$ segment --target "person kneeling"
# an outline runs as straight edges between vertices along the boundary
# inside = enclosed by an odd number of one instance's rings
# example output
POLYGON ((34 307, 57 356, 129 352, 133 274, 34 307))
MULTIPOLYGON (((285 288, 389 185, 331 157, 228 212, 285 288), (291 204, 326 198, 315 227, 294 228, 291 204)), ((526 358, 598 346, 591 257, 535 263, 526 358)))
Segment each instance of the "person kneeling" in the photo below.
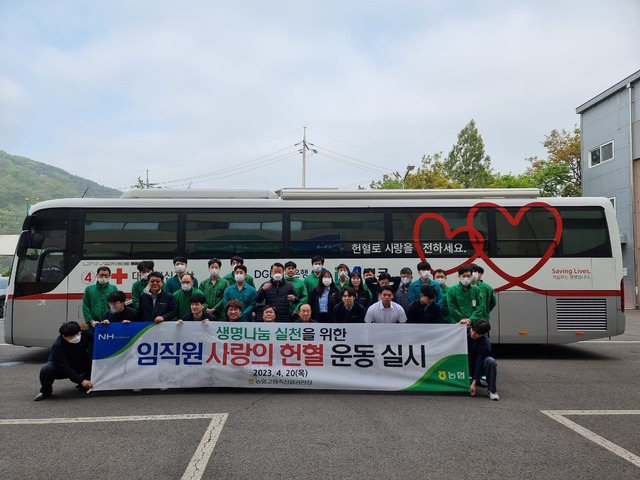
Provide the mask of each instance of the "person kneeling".
POLYGON ((51 348, 47 363, 41 367, 40 376, 41 389, 39 394, 33 400, 40 401, 51 396, 53 390, 52 386, 55 380, 67 378, 78 385, 79 389, 87 390, 93 386, 90 380, 91 372, 91 354, 93 343, 93 332, 86 330, 82 330, 77 322, 71 321, 62 325, 59 330, 60 336, 56 339, 51 348))

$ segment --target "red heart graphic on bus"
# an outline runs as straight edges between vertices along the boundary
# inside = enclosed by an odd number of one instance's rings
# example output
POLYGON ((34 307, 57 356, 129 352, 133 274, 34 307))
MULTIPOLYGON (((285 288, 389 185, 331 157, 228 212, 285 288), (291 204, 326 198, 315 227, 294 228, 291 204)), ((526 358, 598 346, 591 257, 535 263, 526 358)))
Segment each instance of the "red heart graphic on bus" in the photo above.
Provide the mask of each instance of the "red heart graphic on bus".
POLYGON ((467 226, 476 255, 480 258, 495 272, 510 283, 497 288, 498 291, 507 289, 513 286, 520 286, 526 289, 533 288, 523 283, 527 280, 541 269, 548 261, 554 252, 560 240, 562 233, 562 219, 557 209, 543 202, 532 202, 527 204, 520 208, 517 214, 513 216, 505 208, 490 202, 480 202, 472 207, 469 212, 467 218, 467 226), (484 207, 493 208, 504 216, 511 225, 515 226, 519 224, 526 212, 535 207, 540 207, 545 209, 551 213, 555 220, 555 233, 553 239, 544 254, 540 259, 530 270, 519 276, 513 276, 509 274, 496 265, 493 261, 483 250, 484 239, 481 233, 473 228, 473 218, 479 209, 484 207))
MULTIPOLYGON (((432 213, 422 213, 416 220, 414 224, 413 237, 414 245, 421 261, 426 262, 427 260, 423 250, 420 238, 420 227, 422 222, 427 218, 437 220, 444 228, 446 237, 451 239, 464 232, 468 232, 470 238, 475 236, 471 232, 468 226, 459 227, 452 231, 446 219, 438 214, 432 213)), ((458 271, 461 266, 471 263, 479 256, 477 250, 472 256, 459 265, 445 271, 447 275, 458 271)))

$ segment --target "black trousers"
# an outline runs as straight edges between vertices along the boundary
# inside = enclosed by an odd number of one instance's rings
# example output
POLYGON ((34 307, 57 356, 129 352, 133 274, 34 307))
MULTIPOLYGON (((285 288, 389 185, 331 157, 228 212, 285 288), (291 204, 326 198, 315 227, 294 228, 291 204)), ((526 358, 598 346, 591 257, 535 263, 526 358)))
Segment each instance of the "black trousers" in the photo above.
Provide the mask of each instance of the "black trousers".
MULTIPOLYGON (((40 374, 40 379, 41 387, 40 392, 46 395, 50 395, 53 390, 52 386, 55 380, 70 378, 67 374, 57 367, 54 362, 49 361, 41 367, 40 374)), ((84 374, 85 379, 90 378, 90 367, 88 367, 86 372, 77 372, 80 374, 84 374)))

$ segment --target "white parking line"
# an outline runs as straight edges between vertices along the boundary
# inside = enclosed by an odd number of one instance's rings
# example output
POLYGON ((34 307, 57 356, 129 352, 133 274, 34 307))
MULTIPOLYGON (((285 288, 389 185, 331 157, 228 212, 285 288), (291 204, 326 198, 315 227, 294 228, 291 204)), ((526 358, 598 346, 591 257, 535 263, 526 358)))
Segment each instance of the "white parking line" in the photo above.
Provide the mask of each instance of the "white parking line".
POLYGON ((143 421, 182 420, 212 419, 204 434, 182 477, 182 480, 200 480, 207 465, 229 413, 220 413, 218 414, 196 414, 129 416, 97 417, 59 418, 24 419, 8 419, 0 420, 0 425, 36 425, 59 424, 114 422, 143 421))
POLYGON ((579 343, 589 343, 610 344, 608 345, 615 344, 631 344, 640 343, 640 341, 626 340, 588 340, 584 341, 577 342, 579 343))
POLYGON ((640 457, 617 445, 587 429, 568 419, 564 416, 571 415, 592 415, 640 415, 640 410, 541 410, 542 413, 557 421, 572 430, 626 460, 640 468, 640 457))

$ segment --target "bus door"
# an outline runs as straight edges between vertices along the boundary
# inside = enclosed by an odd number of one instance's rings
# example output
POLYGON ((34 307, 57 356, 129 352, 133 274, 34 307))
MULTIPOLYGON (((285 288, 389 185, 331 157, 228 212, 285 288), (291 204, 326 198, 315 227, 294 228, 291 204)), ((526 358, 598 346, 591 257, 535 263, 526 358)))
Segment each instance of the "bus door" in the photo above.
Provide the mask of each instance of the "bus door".
POLYGON ((58 335, 58 330, 61 324, 68 320, 68 289, 66 252, 67 229, 64 221, 61 226, 59 221, 28 217, 24 224, 27 228, 22 232, 18 245, 15 267, 11 304, 8 310, 8 325, 5 325, 5 337, 8 342, 24 345, 49 347, 58 335))

